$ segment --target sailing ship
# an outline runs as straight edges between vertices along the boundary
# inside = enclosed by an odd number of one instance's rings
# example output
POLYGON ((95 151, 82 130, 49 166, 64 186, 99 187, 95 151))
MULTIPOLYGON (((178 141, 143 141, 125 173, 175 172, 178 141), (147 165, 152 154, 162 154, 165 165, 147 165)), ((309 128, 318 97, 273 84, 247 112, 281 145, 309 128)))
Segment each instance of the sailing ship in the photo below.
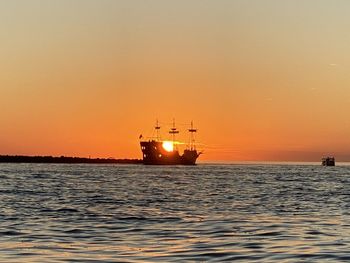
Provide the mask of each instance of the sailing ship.
MULTIPOLYGON (((175 140, 176 135, 179 134, 179 130, 175 127, 175 120, 173 120, 172 126, 168 133, 172 136, 172 140, 166 141, 161 140, 160 135, 160 130, 161 128, 157 120, 155 127, 156 133, 156 138, 152 138, 149 140, 141 140, 140 144, 143 156, 143 164, 150 165, 195 165, 197 159, 201 153, 196 150, 195 138, 195 134, 198 130, 193 127, 193 121, 188 131, 190 134, 190 140, 188 146, 181 155, 178 148, 179 143, 175 140)), ((139 138, 142 139, 142 134, 139 138)))

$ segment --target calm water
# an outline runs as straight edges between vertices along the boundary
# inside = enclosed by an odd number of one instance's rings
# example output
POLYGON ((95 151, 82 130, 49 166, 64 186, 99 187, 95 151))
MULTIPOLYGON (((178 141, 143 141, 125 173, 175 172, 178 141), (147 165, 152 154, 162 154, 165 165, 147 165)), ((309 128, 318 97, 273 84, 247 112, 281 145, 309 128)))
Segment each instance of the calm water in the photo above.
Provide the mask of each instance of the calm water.
POLYGON ((350 261, 350 166, 325 167, 305 165, 200 165, 193 167, 156 167, 137 165, 90 165, 0 164, 0 218, 1 222, 0 237, 0 262, 167 262, 174 261, 217 262, 238 260, 245 261, 291 262, 350 261))

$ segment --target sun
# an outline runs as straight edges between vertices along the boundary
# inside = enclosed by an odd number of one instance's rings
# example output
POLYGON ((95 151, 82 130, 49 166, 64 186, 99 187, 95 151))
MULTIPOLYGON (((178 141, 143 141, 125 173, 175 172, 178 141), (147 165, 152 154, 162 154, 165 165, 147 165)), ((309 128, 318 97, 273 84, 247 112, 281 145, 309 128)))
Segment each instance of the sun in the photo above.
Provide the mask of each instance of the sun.
POLYGON ((168 152, 172 152, 174 148, 173 143, 174 142, 168 141, 163 141, 162 147, 168 152))

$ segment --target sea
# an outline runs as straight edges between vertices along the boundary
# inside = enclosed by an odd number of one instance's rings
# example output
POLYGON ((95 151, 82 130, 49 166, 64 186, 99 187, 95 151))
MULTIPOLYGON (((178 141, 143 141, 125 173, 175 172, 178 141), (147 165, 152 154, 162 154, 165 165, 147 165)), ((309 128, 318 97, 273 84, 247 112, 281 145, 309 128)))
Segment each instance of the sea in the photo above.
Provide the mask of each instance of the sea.
POLYGON ((66 164, 0 164, 0 262, 233 262, 350 262, 350 166, 323 167, 319 164, 201 164, 194 166, 169 166, 66 164))

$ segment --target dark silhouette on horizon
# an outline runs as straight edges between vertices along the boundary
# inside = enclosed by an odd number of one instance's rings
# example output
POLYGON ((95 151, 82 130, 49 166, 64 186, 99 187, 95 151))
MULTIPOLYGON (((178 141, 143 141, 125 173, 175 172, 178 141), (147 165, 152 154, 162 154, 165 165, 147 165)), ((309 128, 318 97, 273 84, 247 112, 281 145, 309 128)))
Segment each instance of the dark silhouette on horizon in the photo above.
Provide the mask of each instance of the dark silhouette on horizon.
POLYGON ((325 157, 323 158, 322 159, 322 165, 325 166, 335 166, 335 158, 333 157, 325 157))
POLYGON ((143 163, 147 165, 195 165, 197 159, 203 152, 197 152, 196 147, 194 134, 198 131, 193 126, 193 121, 188 131, 190 133, 190 137, 189 144, 181 156, 179 152, 175 138, 175 137, 179 132, 175 125, 175 119, 173 119, 172 127, 170 128, 169 133, 172 137, 172 141, 165 141, 161 140, 160 135, 160 127, 157 119, 154 129, 155 129, 156 133, 156 137, 149 140, 142 140, 143 136, 141 135, 139 136, 141 149, 143 156, 143 163))
POLYGON ((82 164, 86 163, 95 164, 142 164, 142 160, 138 159, 125 159, 105 158, 96 158, 74 157, 70 157, 62 156, 58 157, 50 156, 29 156, 17 155, 13 156, 9 155, 0 155, 0 163, 57 163, 78 164, 82 164))

